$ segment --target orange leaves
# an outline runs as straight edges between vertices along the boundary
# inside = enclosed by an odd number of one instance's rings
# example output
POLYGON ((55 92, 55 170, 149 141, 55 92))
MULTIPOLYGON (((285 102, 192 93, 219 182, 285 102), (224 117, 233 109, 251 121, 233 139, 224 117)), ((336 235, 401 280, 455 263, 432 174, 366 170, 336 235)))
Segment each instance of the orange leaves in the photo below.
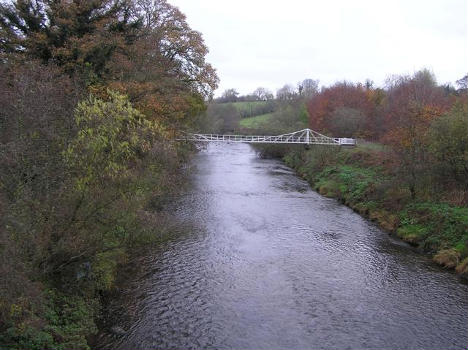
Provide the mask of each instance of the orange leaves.
POLYGON ((310 126, 313 130, 335 133, 332 121, 335 111, 341 108, 347 108, 356 110, 363 114, 367 119, 373 112, 374 106, 369 98, 368 93, 362 85, 357 85, 347 82, 341 82, 323 90, 319 93, 313 96, 309 101, 307 105, 310 118, 309 117, 310 126))
POLYGON ((442 93, 441 89, 435 85, 428 84, 427 82, 420 82, 410 79, 396 86, 389 91, 389 102, 386 107, 386 126, 387 132, 383 140, 403 151, 420 152, 424 151, 424 145, 428 143, 427 135, 431 122, 442 115, 447 109, 448 104, 442 93))
POLYGON ((407 149, 411 147, 412 141, 411 143, 412 138, 408 129, 403 127, 396 127, 387 132, 382 139, 384 142, 398 148, 407 149))
MULTIPOLYGON (((137 109, 144 114, 147 119, 153 121, 157 121, 164 124, 167 128, 177 128, 179 124, 185 123, 188 118, 201 111, 201 107, 197 105, 199 99, 194 99, 193 93, 181 91, 176 92, 171 89, 164 89, 164 86, 158 81, 148 81, 144 82, 132 81, 113 81, 107 85, 112 89, 118 91, 129 96, 130 100, 137 109)), ((90 89, 94 94, 96 88, 90 89)), ((201 98, 202 107, 204 108, 204 103, 201 98)), ((97 89, 102 91, 102 87, 97 89)))
POLYGON ((440 117, 444 112, 445 114, 446 110, 445 106, 436 105, 432 104, 428 104, 430 105, 426 105, 421 108, 420 115, 421 119, 429 123, 437 117, 440 117))

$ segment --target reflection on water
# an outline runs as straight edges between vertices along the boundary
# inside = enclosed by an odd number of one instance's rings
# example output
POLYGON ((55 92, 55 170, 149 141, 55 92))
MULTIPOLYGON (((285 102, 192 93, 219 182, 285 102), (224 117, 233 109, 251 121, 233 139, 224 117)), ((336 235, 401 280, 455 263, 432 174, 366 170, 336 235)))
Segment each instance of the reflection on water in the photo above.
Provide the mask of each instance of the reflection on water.
POLYGON ((147 272, 128 292, 135 306, 134 320, 124 337, 118 338, 105 337, 101 348, 124 349, 426 349, 465 349, 468 344, 468 286, 459 283, 456 277, 431 264, 427 258, 416 254, 404 244, 395 240, 347 208, 310 190, 309 186, 278 161, 258 159, 248 144, 211 145, 197 156, 193 189, 182 198, 175 208, 177 217, 192 222, 193 231, 167 243, 143 265, 147 272))

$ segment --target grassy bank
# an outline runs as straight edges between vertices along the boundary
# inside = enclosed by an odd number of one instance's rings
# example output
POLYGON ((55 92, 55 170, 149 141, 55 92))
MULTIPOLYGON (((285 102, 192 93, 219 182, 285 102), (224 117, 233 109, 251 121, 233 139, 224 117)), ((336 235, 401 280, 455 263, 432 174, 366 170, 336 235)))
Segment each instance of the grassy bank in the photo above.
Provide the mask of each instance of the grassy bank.
POLYGON ((253 129, 262 127, 262 125, 264 125, 270 121, 273 115, 273 113, 266 113, 268 114, 264 114, 252 117, 245 118, 241 119, 240 124, 241 127, 246 128, 253 129))
POLYGON ((235 102, 231 103, 242 119, 246 118, 250 118, 267 114, 271 113, 275 110, 276 106, 275 101, 244 101, 242 102, 235 102))
MULTIPOLYGON (((432 255, 434 261, 447 268, 454 269, 466 279, 468 275, 468 209, 443 200, 436 201, 428 197, 424 199, 412 199, 410 191, 392 172, 392 166, 385 155, 387 151, 379 145, 368 144, 351 149, 342 149, 322 147, 313 147, 309 150, 296 148, 283 149, 283 158, 287 165, 293 168, 320 193, 325 196, 337 199, 362 215, 378 223, 380 227, 416 247, 421 251, 432 255)), ((278 155, 278 149, 273 152, 278 155)))
POLYGON ((243 101, 239 102, 232 102, 232 105, 240 112, 250 112, 250 110, 254 109, 257 107, 262 106, 266 106, 268 102, 266 101, 243 101))

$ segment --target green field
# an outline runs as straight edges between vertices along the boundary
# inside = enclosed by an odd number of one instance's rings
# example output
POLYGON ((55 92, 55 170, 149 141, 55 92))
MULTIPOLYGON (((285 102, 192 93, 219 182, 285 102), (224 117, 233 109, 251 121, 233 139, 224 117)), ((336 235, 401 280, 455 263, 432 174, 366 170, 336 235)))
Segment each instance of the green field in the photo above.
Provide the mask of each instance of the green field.
POLYGON ((251 110, 260 106, 265 106, 267 103, 267 101, 254 101, 250 102, 233 102, 232 105, 240 112, 250 112, 251 110))
POLYGON ((268 114, 264 114, 253 117, 241 119, 240 123, 241 127, 255 129, 253 128, 258 128, 265 124, 270 120, 273 115, 273 113, 266 113, 268 114))
POLYGON ((231 104, 238 112, 241 118, 248 118, 273 112, 276 108, 276 105, 274 101, 252 101, 248 102, 236 102, 231 104))

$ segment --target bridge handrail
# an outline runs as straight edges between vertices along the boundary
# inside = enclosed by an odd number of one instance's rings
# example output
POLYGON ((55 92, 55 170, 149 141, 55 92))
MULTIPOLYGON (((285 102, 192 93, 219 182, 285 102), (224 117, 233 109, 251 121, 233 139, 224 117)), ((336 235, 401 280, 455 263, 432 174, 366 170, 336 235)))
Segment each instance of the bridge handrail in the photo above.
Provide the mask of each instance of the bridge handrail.
POLYGON ((186 137, 182 140, 206 142, 215 141, 238 142, 261 143, 285 143, 308 144, 342 145, 355 145, 357 140, 350 138, 332 138, 321 134, 310 129, 304 129, 292 133, 277 135, 247 135, 225 134, 202 134, 198 133, 186 134, 186 137))

